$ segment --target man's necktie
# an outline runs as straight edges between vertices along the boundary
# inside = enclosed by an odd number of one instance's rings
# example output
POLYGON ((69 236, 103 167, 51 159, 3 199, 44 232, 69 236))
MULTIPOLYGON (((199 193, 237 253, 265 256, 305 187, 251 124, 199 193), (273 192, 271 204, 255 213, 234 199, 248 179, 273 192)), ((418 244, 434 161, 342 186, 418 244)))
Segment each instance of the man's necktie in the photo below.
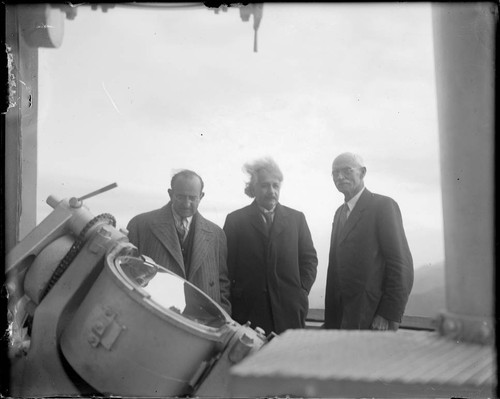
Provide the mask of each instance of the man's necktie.
POLYGON ((188 232, 188 223, 187 218, 181 218, 181 221, 179 225, 178 230, 181 242, 184 242, 185 238, 186 239, 188 232))
POLYGON ((339 230, 340 232, 343 228, 346 222, 347 218, 348 205, 345 203, 344 203, 341 209, 339 220, 339 230))
POLYGON ((264 212, 263 214, 265 218, 266 222, 266 227, 268 233, 271 229, 272 223, 273 223, 272 214, 271 212, 264 212))

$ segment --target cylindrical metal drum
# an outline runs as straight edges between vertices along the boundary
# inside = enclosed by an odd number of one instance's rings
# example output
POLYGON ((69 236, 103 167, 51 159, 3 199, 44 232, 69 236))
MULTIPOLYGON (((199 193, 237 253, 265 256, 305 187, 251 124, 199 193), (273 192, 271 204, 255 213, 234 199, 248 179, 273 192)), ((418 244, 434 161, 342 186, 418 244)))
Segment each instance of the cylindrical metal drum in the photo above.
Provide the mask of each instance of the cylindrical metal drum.
POLYGON ((137 396, 174 396, 188 394, 205 370, 239 327, 222 308, 195 286, 162 267, 135 257, 108 255, 103 270, 72 319, 64 329, 61 338, 62 353, 77 373, 98 392, 108 395, 137 396))

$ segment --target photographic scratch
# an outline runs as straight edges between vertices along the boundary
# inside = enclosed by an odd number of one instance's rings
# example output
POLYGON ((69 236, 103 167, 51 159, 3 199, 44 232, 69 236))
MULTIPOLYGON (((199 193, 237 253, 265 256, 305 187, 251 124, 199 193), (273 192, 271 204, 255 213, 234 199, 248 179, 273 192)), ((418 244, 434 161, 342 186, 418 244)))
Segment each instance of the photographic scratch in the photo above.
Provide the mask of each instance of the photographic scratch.
POLYGON ((111 103, 117 112, 118 114, 122 114, 121 113, 116 105, 116 104, 111 96, 107 90, 105 86, 104 82, 102 82, 102 86, 105 92, 111 103))
POLYGON ((16 94, 17 96, 16 89, 16 74, 15 70, 16 70, 15 62, 12 48, 6 44, 7 63, 8 69, 8 107, 4 112, 2 109, 2 114, 6 114, 9 109, 15 107, 17 103, 16 94))

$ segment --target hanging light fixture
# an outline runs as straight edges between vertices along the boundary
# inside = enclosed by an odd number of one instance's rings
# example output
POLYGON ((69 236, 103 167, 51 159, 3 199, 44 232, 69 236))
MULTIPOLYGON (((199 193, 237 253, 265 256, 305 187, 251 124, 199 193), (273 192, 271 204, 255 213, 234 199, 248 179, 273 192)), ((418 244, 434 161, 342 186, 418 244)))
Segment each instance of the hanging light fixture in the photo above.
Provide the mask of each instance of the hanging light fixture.
MULTIPOLYGON (((254 45, 254 52, 258 52, 258 48, 257 33, 259 28, 263 13, 263 3, 248 3, 246 4, 239 4, 233 5, 239 8, 240 15, 242 22, 248 22, 253 14, 254 45)), ((217 6, 212 6, 210 2, 206 2, 205 5, 208 7, 213 7, 214 14, 219 14, 220 10, 227 13, 228 5, 224 4, 217 6)))
POLYGON ((263 13, 263 3, 251 3, 253 4, 240 5, 240 16, 243 22, 248 22, 252 14, 253 16, 254 42, 254 52, 258 52, 258 47, 257 34, 260 23, 263 13))

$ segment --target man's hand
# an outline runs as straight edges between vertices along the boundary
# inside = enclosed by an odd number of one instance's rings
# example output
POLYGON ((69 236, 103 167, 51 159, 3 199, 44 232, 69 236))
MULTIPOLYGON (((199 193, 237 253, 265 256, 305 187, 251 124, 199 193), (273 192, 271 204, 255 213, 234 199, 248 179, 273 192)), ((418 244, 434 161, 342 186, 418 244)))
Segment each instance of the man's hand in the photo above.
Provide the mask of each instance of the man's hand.
POLYGON ((390 321, 379 315, 376 315, 373 320, 371 325, 371 329, 374 330, 384 331, 389 330, 397 331, 399 327, 399 323, 391 321, 390 321))

